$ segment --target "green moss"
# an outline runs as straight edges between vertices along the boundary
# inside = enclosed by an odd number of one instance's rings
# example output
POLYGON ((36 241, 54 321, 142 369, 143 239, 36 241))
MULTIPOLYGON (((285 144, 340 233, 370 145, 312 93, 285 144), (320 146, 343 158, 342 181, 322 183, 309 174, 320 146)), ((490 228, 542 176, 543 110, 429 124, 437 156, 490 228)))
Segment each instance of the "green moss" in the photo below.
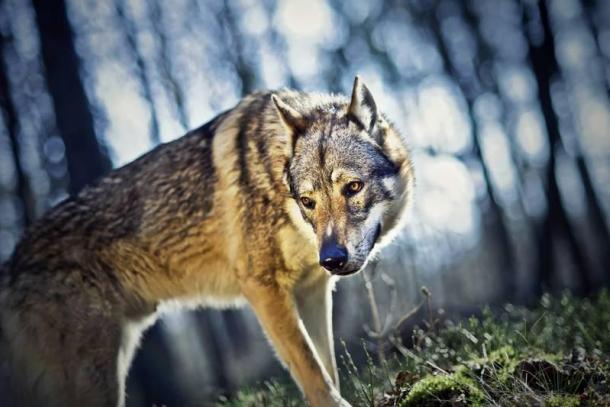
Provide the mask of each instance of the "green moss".
POLYGON ((544 407, 576 407, 580 406, 581 402, 580 401, 580 397, 577 395, 554 394, 545 401, 544 407))
POLYGON ((520 355, 512 345, 506 345, 489 353, 487 357, 483 357, 475 359, 474 362, 483 366, 496 370, 512 370, 516 365, 520 355))
POLYGON ((268 381, 263 384, 262 388, 258 389, 252 388, 248 388, 241 390, 230 399, 223 397, 220 398, 215 406, 230 407, 256 407, 260 406, 271 407, 297 407, 303 404, 302 399, 298 390, 291 382, 279 383, 275 381, 268 381))
MULTIPOLYGON (((364 365, 356 366, 347 351, 340 357, 340 365, 345 369, 341 374, 343 396, 355 406, 391 406, 540 405, 553 406, 610 405, 610 335, 606 335, 610 324, 610 294, 603 290, 598 296, 587 299, 579 299, 566 294, 560 297, 543 296, 538 307, 531 309, 509 305, 493 312, 487 307, 476 317, 458 321, 435 322, 433 315, 425 326, 414 330, 412 334, 412 347, 403 351, 404 358, 395 354, 382 365, 376 365, 369 355, 364 365), (436 376, 430 373, 441 370, 450 373, 436 376)), ((296 387, 291 384, 267 384, 264 389, 243 391, 220 404, 224 407, 235 406, 256 406, 279 407, 303 405, 303 401, 296 387)))
POLYGON ((486 357, 473 357, 472 359, 465 361, 458 365, 453 366, 452 370, 456 373, 464 375, 468 377, 478 377, 483 379, 487 382, 494 382, 500 385, 506 385, 513 377, 513 372, 519 361, 520 354, 510 345, 506 345, 489 353, 486 357))
POLYGON ((481 406, 484 400, 484 396, 481 390, 473 380, 459 373, 447 375, 430 375, 415 383, 407 395, 400 404, 404 407, 411 406, 429 406, 441 404, 443 402, 449 402, 455 405, 481 406))
POLYGON ((512 345, 506 345, 492 352, 488 356, 488 360, 493 363, 497 362, 503 365, 507 365, 511 363, 518 353, 512 345))

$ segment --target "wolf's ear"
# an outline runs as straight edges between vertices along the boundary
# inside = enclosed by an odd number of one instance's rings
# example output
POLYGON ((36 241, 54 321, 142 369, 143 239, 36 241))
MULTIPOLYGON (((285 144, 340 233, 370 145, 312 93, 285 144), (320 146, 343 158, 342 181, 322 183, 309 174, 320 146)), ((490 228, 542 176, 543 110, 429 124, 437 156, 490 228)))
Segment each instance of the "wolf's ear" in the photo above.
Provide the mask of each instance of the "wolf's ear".
POLYGON ((378 115, 377 110, 377 106, 371 93, 364 83, 360 80, 359 76, 356 76, 354 82, 351 101, 348 110, 348 114, 368 131, 371 132, 373 129, 377 120, 378 115))
POLYGON ((302 114, 300 113, 281 99, 276 95, 272 93, 271 98, 281 120, 286 127, 294 133, 304 130, 306 121, 302 114))
POLYGON ((306 120, 304 116, 291 106, 289 105, 276 95, 272 93, 271 98, 276 109, 281 122, 282 122, 287 131, 286 133, 288 138, 286 145, 286 153, 288 157, 293 156, 297 135, 306 129, 306 120))

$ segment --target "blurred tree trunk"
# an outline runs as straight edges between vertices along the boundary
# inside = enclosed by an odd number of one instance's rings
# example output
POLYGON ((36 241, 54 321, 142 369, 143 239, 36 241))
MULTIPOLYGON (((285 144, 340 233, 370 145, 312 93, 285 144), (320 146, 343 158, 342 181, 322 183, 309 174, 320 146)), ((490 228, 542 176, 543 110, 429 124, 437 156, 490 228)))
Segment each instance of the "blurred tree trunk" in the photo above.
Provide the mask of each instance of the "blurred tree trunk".
POLYGON ((70 193, 75 194, 83 187, 103 175, 111 169, 111 163, 104 148, 100 145, 95 135, 93 119, 88 100, 79 74, 80 62, 75 50, 73 33, 70 25, 64 0, 31 0, 35 11, 47 84, 53 103, 57 127, 65 144, 70 184, 70 193))
MULTIPOLYGON (((235 390, 228 376, 227 358, 226 353, 229 349, 230 344, 220 338, 225 337, 230 337, 231 333, 227 331, 225 326, 218 324, 220 319, 226 318, 226 315, 217 315, 210 311, 197 313, 198 327, 200 334, 206 338, 207 349, 210 360, 210 364, 214 367, 215 374, 214 381, 214 386, 224 394, 230 394, 235 390)), ((244 337, 244 341, 248 339, 244 337)))
POLYGON ((450 52, 442 34, 438 17, 434 15, 427 15, 431 30, 437 43, 439 52, 442 58, 443 70, 455 80, 467 103, 467 116, 472 130, 473 152, 477 160, 481 165, 482 173, 485 183, 486 192, 489 204, 489 210, 487 220, 488 233, 495 235, 497 239, 498 263, 502 285, 500 296, 506 300, 512 300, 516 293, 516 283, 514 265, 514 258, 510 236, 504 217, 503 210, 499 203, 492 185, 491 174, 482 154, 479 128, 474 116, 474 104, 479 86, 475 84, 465 84, 451 60, 450 52))
MULTIPOLYGON (((607 220, 591 177, 591 173, 587 164, 585 156, 582 150, 578 150, 576 161, 577 168, 582 179, 587 201, 587 210, 598 245, 598 251, 600 255, 606 283, 610 283, 610 245, 610 232, 607 220)), ((591 0, 584 0, 582 14, 583 18, 593 37, 595 48, 599 63, 603 67, 604 63, 610 62, 604 55, 600 42, 600 33, 598 27, 599 21, 604 19, 596 14, 595 11, 596 4, 591 0)), ((610 75, 604 75, 605 79, 603 83, 606 88, 605 96, 610 96, 610 75)))
POLYGON ((157 62, 165 90, 169 93, 174 105, 176 116, 184 131, 188 130, 189 124, 188 117, 185 105, 185 99, 184 92, 174 74, 172 67, 173 56, 172 56, 167 35, 165 31, 164 19, 164 15, 162 11, 160 0, 145 2, 149 8, 149 17, 151 20, 151 25, 156 38, 159 49, 159 58, 157 62))
POLYGON ((172 344, 164 333, 161 321, 157 321, 151 328, 146 331, 140 348, 136 353, 127 378, 126 405, 137 406, 181 406, 187 404, 186 396, 176 376, 168 373, 173 371, 176 367, 171 350, 172 344))
POLYGON ((551 288, 552 278, 557 266, 554 251, 559 238, 564 238, 575 266, 580 290, 584 293, 591 292, 591 271, 587 260, 563 205, 556 174, 556 157, 558 152, 563 150, 560 135, 559 124, 552 103, 551 90, 552 80, 557 77, 558 67, 555 55, 553 34, 550 25, 547 8, 544 1, 538 1, 536 9, 529 8, 530 18, 529 24, 540 24, 543 36, 540 40, 536 42, 530 35, 529 42, 529 59, 537 84, 538 97, 546 128, 549 147, 549 160, 545 171, 547 203, 547 213, 540 226, 539 241, 539 263, 537 269, 537 285, 536 290, 538 294, 551 288))
MULTIPOLYGON (((475 55, 476 60, 474 64, 478 69, 486 65, 492 66, 496 63, 502 63, 492 46, 488 43, 482 28, 482 22, 473 9, 474 3, 470 2, 468 5, 464 6, 464 15, 465 21, 472 30, 477 51, 475 55)), ((539 231, 535 226, 534 222, 528 214, 524 204, 525 198, 523 194, 524 176, 524 166, 516 145, 515 135, 507 135, 508 142, 510 146, 510 155, 518 180, 516 187, 518 197, 517 201, 521 212, 523 214, 528 232, 534 237, 531 246, 535 246, 539 239, 537 235, 539 231)), ((474 75, 485 90, 498 96, 502 104, 502 116, 501 120, 502 124, 505 129, 510 129, 510 119, 506 116, 510 108, 508 101, 502 97, 497 81, 487 80, 481 80, 482 75, 475 71, 474 75)), ((517 281, 512 281, 510 288, 513 291, 509 297, 512 300, 529 300, 530 292, 517 286, 517 281)), ((511 267, 515 267, 517 263, 511 256, 510 262, 511 267)), ((507 278, 514 280, 516 270, 514 270, 512 279, 508 274, 507 278)), ((506 236, 508 237, 508 229, 504 225, 506 236)))
MULTIPOLYGON (((599 4, 594 0, 583 0, 583 11, 582 9, 583 16, 591 32, 595 46, 595 50, 599 58, 599 62, 602 66, 602 71, 604 65, 607 66, 610 64, 610 57, 602 50, 602 41, 604 41, 604 36, 600 34, 606 29, 606 17, 603 13, 599 13, 597 9, 601 9, 601 4, 599 4)), ((602 75, 605 79, 605 94, 610 97, 610 75, 602 75)))
POLYGON ((153 96, 151 82, 148 73, 146 61, 142 54, 138 43, 137 30, 134 21, 127 17, 127 5, 125 0, 115 1, 116 14, 118 19, 118 24, 123 33, 126 43, 131 55, 135 61, 136 68, 134 73, 137 77, 142 88, 143 96, 149 106, 150 116, 150 131, 152 144, 157 146, 161 141, 159 123, 155 102, 153 96))
POLYGON ((16 192, 23 205, 22 227, 26 227, 35 219, 35 205, 34 198, 29 181, 25 173, 22 161, 19 139, 19 124, 17 112, 11 94, 9 76, 6 59, 6 50, 9 39, 2 33, 0 33, 0 106, 4 117, 4 121, 9 138, 11 151, 15 168, 16 180, 16 192))
POLYGON ((582 152, 579 152, 576 161, 577 168, 582 181, 585 193, 587 206, 587 213, 589 216, 591 225, 594 232, 603 269, 605 271, 604 275, 606 283, 610 283, 610 233, 604 212, 595 189, 588 166, 582 152))
POLYGON ((242 87, 241 91, 242 97, 254 91, 256 82, 255 69, 245 58, 245 48, 238 24, 238 17, 233 9, 235 6, 231 1, 224 0, 221 14, 219 18, 226 29, 224 41, 229 47, 227 52, 236 72, 240 79, 242 87))

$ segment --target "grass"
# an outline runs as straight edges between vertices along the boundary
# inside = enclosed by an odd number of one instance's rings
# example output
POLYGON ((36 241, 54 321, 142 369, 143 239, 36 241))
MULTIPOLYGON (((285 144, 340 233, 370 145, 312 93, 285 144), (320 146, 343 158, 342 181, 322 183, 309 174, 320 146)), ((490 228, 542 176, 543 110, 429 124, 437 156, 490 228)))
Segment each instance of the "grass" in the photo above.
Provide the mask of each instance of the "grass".
MULTIPOLYGON (((495 312, 485 307, 480 314, 461 321, 440 320, 437 315, 430 315, 413 331, 409 347, 403 346, 401 341, 391 340, 395 352, 382 363, 375 363, 372 356, 367 353, 366 363, 356 366, 349 353, 344 351, 340 358, 342 366, 342 393, 354 406, 521 406, 525 405, 546 406, 610 406, 610 296, 606 290, 591 299, 579 299, 567 294, 557 298, 544 295, 535 310, 508 305, 495 312)), ((268 382, 261 388, 243 390, 230 400, 222 402, 221 406, 298 406, 304 404, 294 385, 289 383, 268 382)))

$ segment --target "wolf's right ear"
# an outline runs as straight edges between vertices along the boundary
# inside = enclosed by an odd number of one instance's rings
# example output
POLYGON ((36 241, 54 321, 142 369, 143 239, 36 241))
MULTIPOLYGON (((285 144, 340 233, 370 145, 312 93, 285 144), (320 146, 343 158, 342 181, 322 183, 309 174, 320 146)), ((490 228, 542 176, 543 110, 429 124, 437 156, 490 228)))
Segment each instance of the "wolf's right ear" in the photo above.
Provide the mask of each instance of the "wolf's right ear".
POLYGON ((300 113, 281 99, 276 95, 272 93, 271 98, 278 112, 280 118, 286 127, 293 132, 297 132, 303 130, 305 127, 305 119, 301 113, 300 113))
POLYGON ((306 125, 306 121, 303 115, 276 95, 272 93, 271 98, 279 116, 280 120, 286 128, 289 139, 287 145, 289 150, 287 151, 291 156, 293 152, 297 134, 303 131, 306 125))

